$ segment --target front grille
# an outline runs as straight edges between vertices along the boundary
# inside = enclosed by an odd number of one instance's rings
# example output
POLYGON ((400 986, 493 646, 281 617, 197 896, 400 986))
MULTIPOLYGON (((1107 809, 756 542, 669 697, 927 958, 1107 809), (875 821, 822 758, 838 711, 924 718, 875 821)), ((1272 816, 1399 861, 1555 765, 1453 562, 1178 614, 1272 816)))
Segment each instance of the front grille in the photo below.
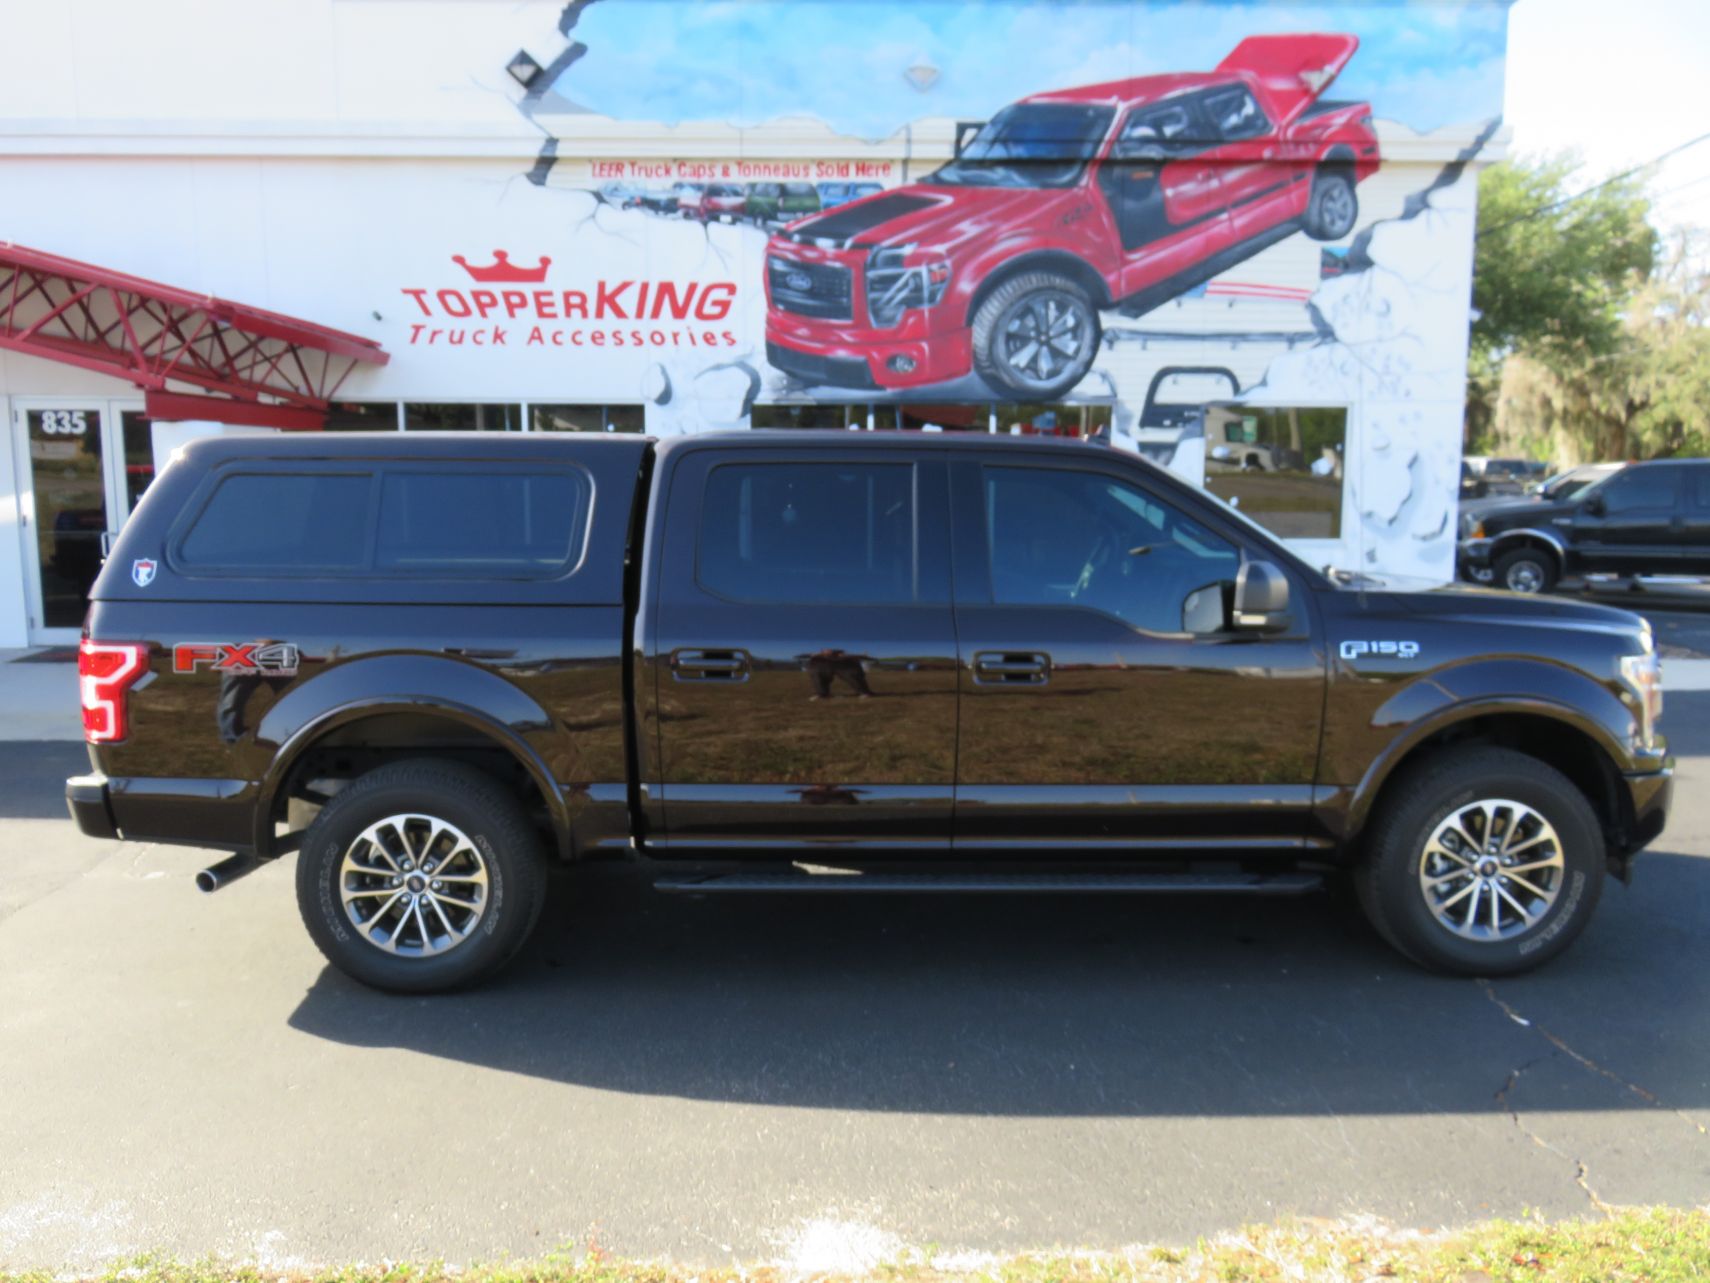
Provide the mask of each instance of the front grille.
POLYGON ((804 262, 772 258, 768 262, 768 280, 773 306, 781 310, 821 319, 849 321, 853 319, 852 274, 850 268, 837 264, 804 262))
POLYGON ((767 360, 772 366, 809 385, 869 389, 878 387, 865 360, 822 356, 789 348, 768 340, 767 345, 767 360))

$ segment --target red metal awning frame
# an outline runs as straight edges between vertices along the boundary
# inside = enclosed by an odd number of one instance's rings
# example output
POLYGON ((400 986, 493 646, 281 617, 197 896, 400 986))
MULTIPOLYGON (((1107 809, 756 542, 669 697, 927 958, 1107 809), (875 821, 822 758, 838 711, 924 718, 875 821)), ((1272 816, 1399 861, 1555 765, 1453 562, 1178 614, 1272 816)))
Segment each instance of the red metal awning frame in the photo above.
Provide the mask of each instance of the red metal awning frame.
POLYGON ((377 342, 357 335, 0 241, 0 347, 125 379, 148 391, 149 413, 160 418, 193 418, 299 429, 322 427, 330 401, 358 363, 384 365, 390 358, 377 342), (202 395, 172 390, 171 384, 188 385, 202 395))

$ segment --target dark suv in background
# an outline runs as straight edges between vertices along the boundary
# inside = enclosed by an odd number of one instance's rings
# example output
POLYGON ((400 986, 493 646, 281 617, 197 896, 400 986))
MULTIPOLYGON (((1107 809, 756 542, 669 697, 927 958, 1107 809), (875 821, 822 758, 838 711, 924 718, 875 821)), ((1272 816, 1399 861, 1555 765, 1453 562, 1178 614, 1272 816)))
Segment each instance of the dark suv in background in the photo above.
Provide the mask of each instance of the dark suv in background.
POLYGON ((1634 580, 1696 579, 1710 576, 1710 459, 1656 461, 1627 465, 1562 498, 1559 491, 1479 510, 1464 521, 1457 559, 1463 576, 1524 594, 1547 591, 1561 582, 1604 577, 1634 580))

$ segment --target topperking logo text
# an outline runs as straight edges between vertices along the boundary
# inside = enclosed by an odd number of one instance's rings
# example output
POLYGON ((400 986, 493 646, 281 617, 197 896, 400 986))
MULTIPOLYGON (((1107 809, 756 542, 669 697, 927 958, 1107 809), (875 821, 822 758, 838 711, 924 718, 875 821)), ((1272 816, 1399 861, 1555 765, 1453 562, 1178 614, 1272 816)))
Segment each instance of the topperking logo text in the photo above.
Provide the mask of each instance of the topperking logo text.
POLYGON ((663 279, 597 279, 580 288, 551 287, 547 279, 554 260, 543 255, 531 266, 512 262, 507 250, 495 249, 490 264, 471 263, 463 254, 449 256, 468 278, 469 285, 401 287, 413 307, 408 344, 418 346, 501 348, 729 348, 737 345, 735 332, 718 324, 728 319, 737 293, 735 282, 663 279))

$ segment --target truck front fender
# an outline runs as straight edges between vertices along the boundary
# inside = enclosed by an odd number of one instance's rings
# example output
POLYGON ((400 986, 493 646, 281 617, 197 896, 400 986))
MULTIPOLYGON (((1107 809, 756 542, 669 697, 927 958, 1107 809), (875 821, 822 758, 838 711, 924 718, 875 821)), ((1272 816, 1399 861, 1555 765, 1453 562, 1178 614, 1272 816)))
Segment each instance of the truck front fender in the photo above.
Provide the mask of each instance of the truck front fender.
POLYGON ((1423 745, 1458 726, 1482 718, 1507 715, 1541 718, 1560 724, 1564 734, 1576 734, 1596 747, 1616 772, 1644 768, 1635 759, 1631 748, 1637 728, 1633 714, 1609 686, 1578 670, 1544 660, 1524 658, 1493 658, 1472 661, 1424 674, 1389 697, 1372 715, 1370 732, 1386 740, 1350 793, 1342 837, 1352 841, 1366 825, 1374 802, 1394 773, 1423 745))
POLYGON ((303 751, 327 733, 355 721, 387 713, 424 713, 459 723, 507 750, 524 767, 544 798, 560 843, 569 831, 570 811, 565 792, 547 766, 541 750, 558 733, 548 712, 518 688, 485 668, 457 659, 418 655, 376 655, 340 664, 293 688, 269 709, 256 731, 256 749, 270 754, 256 809, 256 852, 269 854, 273 843, 273 819, 281 791, 303 751))

